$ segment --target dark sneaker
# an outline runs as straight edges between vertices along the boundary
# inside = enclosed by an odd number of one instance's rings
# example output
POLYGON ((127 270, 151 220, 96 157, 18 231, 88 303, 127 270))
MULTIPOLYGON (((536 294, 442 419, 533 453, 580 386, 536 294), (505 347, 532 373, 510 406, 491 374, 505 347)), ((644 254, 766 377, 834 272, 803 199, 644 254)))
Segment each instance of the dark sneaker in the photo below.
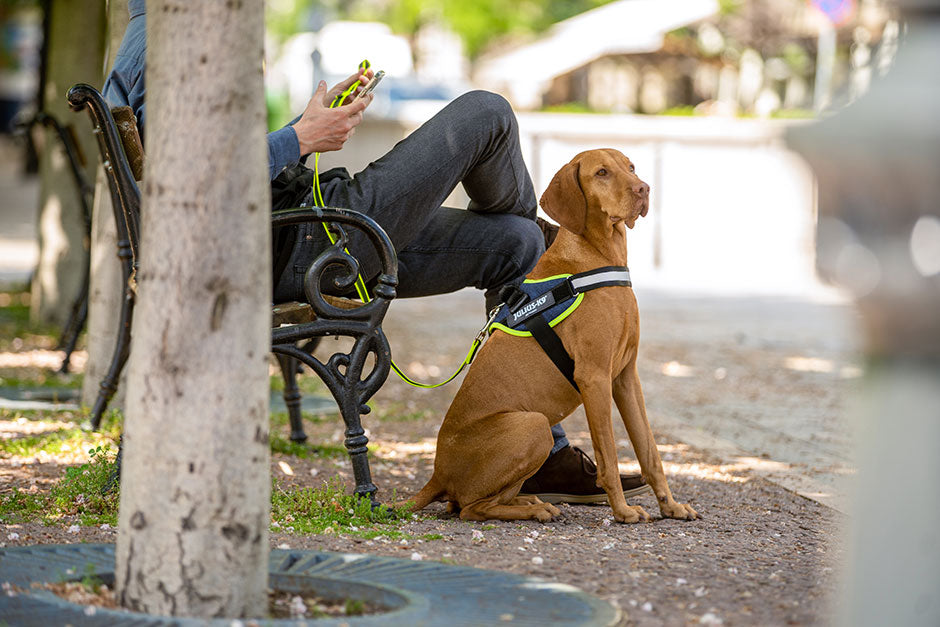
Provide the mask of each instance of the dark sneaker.
POLYGON ((559 226, 549 222, 540 217, 536 217, 536 222, 543 234, 544 241, 546 250, 550 247, 557 235, 559 230, 559 226))
MULTIPOLYGON (((559 503, 563 502, 576 504, 603 503, 607 501, 606 493, 596 485, 597 477, 597 466, 584 451, 577 447, 567 446, 550 456, 537 472, 523 483, 520 495, 535 495, 545 503, 559 503)), ((631 497, 651 491, 640 474, 620 475, 621 482, 625 497, 631 497)))

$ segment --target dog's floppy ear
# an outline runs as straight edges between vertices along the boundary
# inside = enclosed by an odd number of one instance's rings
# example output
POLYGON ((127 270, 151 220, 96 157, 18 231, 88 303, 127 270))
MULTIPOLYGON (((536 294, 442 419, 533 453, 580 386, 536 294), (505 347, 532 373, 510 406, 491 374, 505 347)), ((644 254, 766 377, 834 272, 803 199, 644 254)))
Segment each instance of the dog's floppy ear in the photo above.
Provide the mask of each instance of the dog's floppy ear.
POLYGON ((570 162, 560 169, 555 175, 540 199, 540 205, 546 213, 563 227, 575 234, 581 234, 584 229, 587 210, 587 201, 579 182, 580 162, 570 162))

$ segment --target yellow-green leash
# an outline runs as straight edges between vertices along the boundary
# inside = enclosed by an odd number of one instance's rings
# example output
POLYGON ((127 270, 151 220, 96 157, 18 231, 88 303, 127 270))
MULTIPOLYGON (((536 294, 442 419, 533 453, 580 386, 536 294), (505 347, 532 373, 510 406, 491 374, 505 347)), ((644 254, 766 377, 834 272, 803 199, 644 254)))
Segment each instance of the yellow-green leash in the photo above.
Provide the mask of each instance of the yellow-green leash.
MULTIPOLYGON (((459 367, 452 375, 442 382, 434 384, 428 384, 415 381, 406 375, 392 359, 391 365, 392 370, 404 381, 412 386, 427 389, 431 389, 443 386, 455 379, 472 361, 486 337, 488 327, 494 319, 499 308, 498 306, 491 311, 486 324, 478 333, 471 345, 469 352, 459 367)), ((319 161, 320 153, 314 153, 314 172, 313 189, 314 203, 320 207, 325 207, 319 182, 319 161)), ((358 79, 348 88, 335 97, 329 108, 341 106, 345 100, 361 85, 358 79)), ((371 302, 366 286, 360 273, 356 278, 355 287, 359 298, 365 303, 371 302)), ((323 226, 331 244, 336 244, 336 238, 324 222, 323 226)), ((370 66, 369 60, 363 60, 359 66, 360 70, 368 70, 370 66)), ((348 248, 343 250, 349 255, 348 248)))

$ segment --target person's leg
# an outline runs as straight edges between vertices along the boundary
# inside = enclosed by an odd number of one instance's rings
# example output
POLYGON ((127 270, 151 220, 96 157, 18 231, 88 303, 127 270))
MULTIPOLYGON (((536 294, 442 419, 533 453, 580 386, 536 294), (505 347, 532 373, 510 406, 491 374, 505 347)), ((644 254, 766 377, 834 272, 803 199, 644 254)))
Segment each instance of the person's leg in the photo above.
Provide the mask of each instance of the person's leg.
MULTIPOLYGON (((334 179, 324 184, 323 195, 328 205, 349 208, 367 214, 378 222, 390 237, 397 251, 401 252, 413 242, 438 215, 442 203, 461 181, 471 200, 468 208, 475 213, 517 215, 534 222, 537 210, 537 203, 531 179, 522 158, 516 118, 509 104, 501 96, 477 90, 459 97, 383 156, 350 179, 334 179)), ((377 257, 361 237, 351 234, 350 249, 362 263, 364 276, 369 279, 379 271, 377 257)))
POLYGON ((399 267, 398 296, 407 298, 447 293, 471 286, 485 292, 487 313, 499 303, 499 290, 505 285, 521 282, 544 251, 543 237, 537 225, 531 220, 516 215, 502 214, 487 214, 457 209, 441 208, 412 242, 398 253, 399 267))
POLYGON ((552 436, 554 441, 553 446, 549 455, 553 455, 570 444, 560 423, 559 423, 551 427, 552 436))

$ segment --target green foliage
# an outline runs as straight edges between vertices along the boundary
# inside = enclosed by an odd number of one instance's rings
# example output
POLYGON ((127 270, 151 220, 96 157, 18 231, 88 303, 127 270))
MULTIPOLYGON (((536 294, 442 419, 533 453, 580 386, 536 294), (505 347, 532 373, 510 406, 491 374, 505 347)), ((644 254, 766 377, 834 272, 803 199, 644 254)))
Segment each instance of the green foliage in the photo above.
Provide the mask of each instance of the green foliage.
POLYGON ((425 23, 442 22, 454 30, 462 39, 471 58, 478 56, 488 44, 507 36, 526 36, 543 32, 555 23, 607 3, 612 0, 520 0, 508 3, 502 0, 477 0, 473 3, 462 0, 403 0, 379 3, 369 0, 297 0, 293 2, 268 3, 267 26, 281 40, 306 27, 307 18, 313 11, 330 19, 345 19, 386 22, 397 33, 413 36, 425 23))
POLYGON ((64 477, 47 493, 31 493, 15 488, 10 492, 0 495, 0 522, 9 523, 29 522, 41 520, 47 524, 54 524, 66 516, 77 516, 82 525, 117 524, 119 493, 114 477, 116 469, 116 453, 108 446, 98 446, 89 450, 90 461, 79 466, 68 468, 64 477))
POLYGON ((56 484, 48 496, 58 515, 78 515, 82 525, 96 525, 104 523, 116 525, 118 512, 119 494, 116 473, 116 451, 106 446, 99 446, 89 450, 90 461, 77 467, 67 468, 65 477, 56 484))
POLYGON ((272 488, 271 508, 272 524, 276 529, 292 533, 341 533, 363 537, 375 537, 381 535, 395 537, 403 535, 394 528, 403 520, 412 518, 406 509, 392 509, 384 505, 374 508, 369 500, 355 495, 345 494, 342 482, 336 478, 316 488, 283 489, 275 479, 272 488))
POLYGON ((719 14, 723 16, 728 15, 732 15, 738 12, 743 6, 746 0, 719 0, 719 14))
POLYGON ((359 616, 365 614, 365 604, 363 601, 356 599, 347 599, 345 605, 345 614, 348 616, 359 616))
POLYGON ((85 564, 84 574, 80 582, 83 588, 88 592, 92 594, 98 594, 102 585, 104 584, 100 577, 96 573, 96 568, 94 564, 90 562, 85 564))

